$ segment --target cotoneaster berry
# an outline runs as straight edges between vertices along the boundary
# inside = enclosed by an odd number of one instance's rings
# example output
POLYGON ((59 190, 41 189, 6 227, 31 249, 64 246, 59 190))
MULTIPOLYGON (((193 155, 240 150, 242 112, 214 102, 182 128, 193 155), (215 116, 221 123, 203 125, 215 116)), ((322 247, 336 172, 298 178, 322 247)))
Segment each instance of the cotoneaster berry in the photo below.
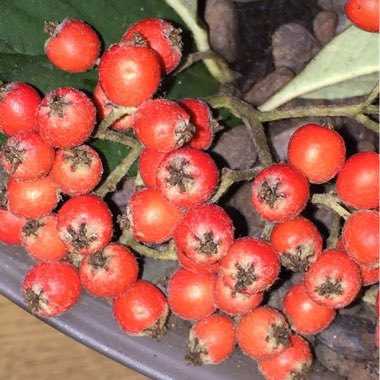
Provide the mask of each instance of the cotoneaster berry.
POLYGON ((43 99, 37 111, 37 116, 38 130, 42 138, 49 144, 55 147, 62 148, 70 148, 82 144, 90 135, 94 128, 96 120, 96 109, 90 98, 82 92, 72 87, 62 87, 48 93, 43 99))
POLYGON ((245 315, 241 318, 236 327, 236 335, 237 341, 244 354, 254 359, 257 359, 273 357, 283 352, 286 348, 290 346, 290 339, 291 331, 287 321, 283 314, 277 310, 268 306, 263 306, 256 308, 245 315))
POLYGON ((379 32, 379 0, 348 0, 345 5, 345 11, 347 18, 349 18, 354 25, 366 31, 373 32, 379 32))
POLYGON ((71 73, 78 73, 87 71, 93 67, 99 55, 100 49, 100 39, 92 27, 83 21, 78 19, 66 18, 60 23, 46 22, 44 30, 51 36, 45 43, 45 52, 48 58, 53 65, 62 70, 71 73))
POLYGON ((35 314, 41 317, 55 317, 60 315, 72 308, 77 302, 80 296, 81 290, 81 286, 79 276, 77 270, 70 264, 62 262, 54 262, 50 263, 41 263, 30 269, 25 276, 22 286, 24 300, 30 310, 35 314))
POLYGON ((27 132, 36 130, 37 126, 36 117, 36 111, 41 101, 41 99, 37 91, 31 86, 25 83, 19 82, 11 82, 0 87, 0 131, 9 136, 22 132, 27 132))
POLYGON ((7 140, 2 149, 0 158, 3 168, 16 179, 26 181, 32 181, 43 177, 48 174, 52 167, 55 159, 55 152, 53 147, 52 147, 43 140, 38 133, 33 131, 34 132, 26 132, 15 134, 7 140))
POLYGON ((324 126, 315 124, 307 124, 298 129, 291 137, 288 146, 288 151, 287 155, 289 164, 299 168, 307 177, 310 182, 319 184, 329 181, 336 175, 343 165, 345 160, 346 150, 345 144, 343 138, 334 130, 324 126))
POLYGON ((163 337, 166 333, 166 323, 169 311, 168 305, 165 296, 155 285, 143 280, 139 280, 120 296, 113 300, 113 311, 115 319, 123 330, 130 335, 149 336, 157 340, 163 337))
POLYGON ((159 58, 163 72, 167 74, 173 71, 179 65, 182 55, 182 48, 181 29, 176 28, 169 22, 165 20, 157 18, 148 18, 139 21, 129 27, 122 38, 122 42, 139 43, 146 43, 148 47, 154 50, 159 58))
POLYGON ((134 107, 138 106, 148 99, 151 98, 158 88, 161 80, 161 70, 160 63, 154 51, 146 47, 124 43, 112 45, 102 56, 99 65, 99 81, 102 88, 108 98, 115 104, 130 107, 134 107))
POLYGON ((27 220, 23 217, 16 216, 10 211, 6 209, 0 208, 0 218, 1 222, 0 225, 0 242, 11 245, 20 245, 21 243, 20 236, 22 229, 25 224, 27 220))
POLYGON ((233 224, 229 216, 221 207, 211 204, 203 204, 203 205, 193 208, 188 211, 183 215, 178 223, 174 233, 174 242, 179 250, 191 259, 197 262, 210 264, 219 260, 226 255, 228 250, 232 244, 234 239, 234 229, 233 224))
POLYGON ((137 137, 145 147, 163 152, 169 152, 182 146, 188 142, 193 136, 195 129, 189 122, 190 117, 186 111, 176 102, 165 99, 152 99, 143 103, 137 110, 135 114, 135 121, 134 130, 137 137))
POLYGON ((200 320, 195 323, 190 330, 189 337, 189 352, 186 356, 186 360, 194 365, 211 364, 217 364, 227 359, 233 351, 236 344, 234 324, 233 320, 227 316, 221 315, 211 315, 200 320))
POLYGON ((321 235, 316 226, 309 220, 301 216, 298 216, 293 219, 280 223, 275 224, 270 236, 270 240, 274 248, 279 255, 283 266, 295 272, 305 271, 309 265, 317 259, 321 255, 323 244, 321 235))
POLYGON ((57 150, 53 166, 50 172, 50 178, 54 181, 61 191, 72 196, 87 193, 93 190, 100 181, 103 171, 103 165, 101 159, 96 151, 88 145, 81 145, 70 149, 61 149, 57 150))
POLYGON ((156 182, 157 170, 160 163, 164 157, 165 157, 166 153, 151 149, 146 148, 141 152, 138 163, 139 173, 144 184, 148 187, 152 188, 156 188, 156 182))
POLYGON ((163 159, 159 165, 157 171, 156 183, 159 191, 172 203, 181 207, 194 207, 206 201, 211 197, 215 190, 219 179, 217 166, 212 158, 206 152, 191 148, 181 148, 168 153, 163 159))
POLYGON ((293 218, 299 214, 305 208, 309 195, 309 184, 306 176, 298 169, 290 165, 284 164, 274 164, 261 171, 256 177, 252 185, 251 200, 255 209, 265 220, 273 222, 283 222, 293 218))

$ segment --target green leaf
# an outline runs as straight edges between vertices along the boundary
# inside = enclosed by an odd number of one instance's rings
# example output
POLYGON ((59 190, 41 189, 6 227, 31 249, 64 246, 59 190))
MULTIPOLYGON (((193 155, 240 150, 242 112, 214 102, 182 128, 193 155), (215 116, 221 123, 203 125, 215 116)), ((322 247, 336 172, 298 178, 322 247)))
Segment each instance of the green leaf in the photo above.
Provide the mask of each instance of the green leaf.
POLYGON ((364 95, 370 92, 378 80, 379 74, 379 47, 378 34, 365 32, 352 25, 335 38, 321 50, 319 54, 308 64, 302 72, 266 102, 258 108, 259 110, 265 112, 276 108, 292 99, 297 97, 327 99, 338 99, 364 95))
POLYGON ((7 139, 7 136, 3 134, 0 132, 0 148, 1 150, 3 146, 7 139))
MULTIPOLYGON (((32 0, 0 0, 0 80, 5 82, 22 81, 33 85, 43 94, 59 87, 70 86, 85 90, 90 97, 97 82, 97 69, 79 74, 69 74, 55 68, 48 60, 44 52, 44 44, 48 36, 43 31, 44 21, 52 21, 59 22, 68 17, 81 19, 87 22, 98 32, 102 39, 104 49, 115 43, 119 42, 122 36, 130 25, 144 18, 157 17, 169 20, 182 29, 187 53, 192 50, 191 34, 188 27, 172 8, 162 0, 140 0, 136 1, 116 0, 32 0)), ((208 72, 204 64, 200 61, 175 77, 169 76, 163 79, 160 90, 157 95, 175 99, 186 97, 203 97, 217 93, 218 83, 208 72)), ((110 171, 120 162, 127 152, 127 148, 114 143, 95 141, 94 144, 105 156, 110 171)))

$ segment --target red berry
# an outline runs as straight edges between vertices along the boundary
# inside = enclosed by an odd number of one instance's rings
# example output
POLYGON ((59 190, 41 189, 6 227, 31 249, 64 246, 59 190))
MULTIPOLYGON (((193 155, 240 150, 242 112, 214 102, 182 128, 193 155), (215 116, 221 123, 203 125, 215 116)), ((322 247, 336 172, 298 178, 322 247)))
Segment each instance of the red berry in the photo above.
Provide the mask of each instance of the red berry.
POLYGON ((94 195, 86 194, 73 197, 64 203, 57 214, 57 224, 59 236, 69 249, 77 254, 84 255, 92 254, 104 248, 108 243, 112 236, 113 228, 112 215, 107 205, 102 199, 94 195))
POLYGON ((141 335, 153 337, 157 340, 164 336, 166 332, 166 322, 169 311, 167 301, 163 293, 155 285, 143 280, 139 280, 119 297, 115 298, 113 302, 113 312, 116 320, 124 331, 131 335, 141 335))
POLYGON ((38 129, 41 136, 48 144, 60 148, 70 148, 82 144, 91 134, 95 125, 96 119, 96 110, 91 100, 82 92, 74 88, 64 87, 52 91, 47 94, 42 101, 37 111, 37 115, 38 129))
POLYGON ((189 142, 189 146, 193 148, 200 149, 208 149, 211 145, 214 135, 214 129, 218 128, 219 126, 215 119, 213 118, 210 110, 208 106, 203 100, 197 99, 187 98, 179 101, 179 103, 185 110, 190 116, 190 121, 192 125, 196 128, 194 135, 189 142))
POLYGON ((315 124, 307 124, 297 130, 290 139, 288 147, 288 162, 302 171, 307 177, 310 182, 320 184, 328 181, 336 175, 343 165, 345 160, 346 148, 343 138, 335 131, 327 127, 315 124))
POLYGON ((223 315, 210 315, 196 322, 192 327, 189 334, 189 353, 186 357, 187 361, 194 365, 211 364, 217 364, 227 359, 233 351, 235 346, 235 337, 234 324, 231 318, 223 315))
POLYGON ((168 153, 161 162, 157 170, 157 177, 156 181, 157 187, 170 202, 178 206, 185 207, 194 207, 208 200, 214 192, 218 183, 218 170, 214 161, 208 154, 196 149, 190 148, 183 148, 168 153))
POLYGON ((38 179, 47 175, 53 165, 55 157, 55 150, 43 140, 37 132, 25 132, 16 134, 9 138, 3 147, 1 154, 1 162, 5 170, 15 178, 18 180, 31 181, 38 179))
POLYGON ((153 49, 159 57, 163 72, 167 74, 174 70, 178 65, 182 56, 182 50, 181 30, 176 28, 169 22, 165 20, 157 18, 148 18, 139 21, 128 28, 122 38, 121 42, 139 43, 146 42, 149 48, 153 49))
POLYGON ((258 359, 272 357, 278 355, 290 346, 290 339, 291 331, 285 317, 277 310, 267 306, 263 306, 254 309, 242 317, 236 327, 236 336, 239 346, 246 355, 254 359, 258 359))
POLYGON ((342 236, 345 249, 349 256, 359 264, 371 267, 379 267, 379 212, 372 210, 359 210, 351 215, 346 221, 343 229, 342 236))
POLYGON ((215 302, 218 309, 229 315, 238 316, 244 315, 255 308, 260 305, 263 299, 263 293, 256 293, 250 294, 238 292, 234 290, 225 283, 222 276, 219 275, 215 280, 214 291, 215 302))
POLYGON ((359 266, 344 252, 332 249, 324 251, 321 256, 313 263, 309 267, 304 279, 306 291, 312 300, 316 302, 331 308, 342 308, 350 304, 357 296, 362 285, 362 280, 359 266))
POLYGON ((379 32, 379 0, 348 0, 345 5, 345 11, 347 18, 349 18, 354 25, 366 31, 373 32, 379 32))
POLYGON ((5 134, 11 136, 17 133, 33 131, 37 129, 36 112, 41 100, 39 95, 35 89, 26 83, 15 82, 0 86, 0 130, 5 134))
POLYGON ((168 288, 168 300, 170 308, 177 315, 184 319, 195 320, 205 317, 213 313, 216 309, 213 292, 214 277, 211 275, 195 273, 185 269, 179 269, 171 277, 168 288))
POLYGON ((45 52, 48 58, 53 65, 66 72, 75 73, 85 72, 93 67, 99 55, 100 47, 100 40, 96 32, 88 24, 83 21, 78 19, 66 18, 60 24, 45 22, 45 31, 49 33, 50 37, 45 43, 45 52))
MULTIPOLYGON (((98 117, 101 121, 106 118, 110 115, 112 111, 118 111, 119 107, 110 101, 106 96, 104 92, 99 83, 97 83, 93 93, 93 101, 98 113, 98 117)), ((134 125, 134 114, 128 114, 123 116, 114 122, 111 126, 113 129, 121 131, 132 129, 134 125)))
POLYGON ((137 109, 135 116, 135 124, 134 128, 137 138, 148 148, 164 152, 169 152, 180 147, 188 142, 192 138, 195 128, 189 123, 190 117, 186 111, 177 103, 173 101, 165 99, 153 99, 145 102, 137 109))
POLYGON ((298 169, 292 166, 284 164, 275 164, 264 169, 258 174, 253 182, 251 198, 253 205, 256 210, 264 219, 274 222, 282 222, 293 218, 299 214, 305 207, 309 196, 309 185, 306 176, 298 169))
POLYGON ((24 279, 22 287, 25 302, 31 311, 41 317, 55 317, 66 312, 76 304, 80 296, 81 286, 79 276, 76 269, 69 264, 61 262, 52 262, 50 263, 41 263, 29 270, 24 279))
POLYGON ((379 183, 380 155, 375 152, 361 152, 355 154, 348 159, 338 174, 336 182, 336 189, 339 196, 342 200, 352 207, 359 209, 366 208, 375 208, 379 207, 379 183))
POLYGON ((21 233, 21 242, 28 254, 38 261, 59 261, 68 253, 68 249, 58 235, 57 226, 57 219, 55 214, 51 214, 43 218, 36 220, 29 220, 24 226, 21 233))
POLYGON ((9 209, 15 214, 19 216, 31 219, 38 219, 51 213, 57 205, 59 198, 58 193, 58 189, 54 182, 48 177, 28 182, 17 180, 11 176, 8 181, 7 188, 7 194, 9 205, 9 209))
POLYGON ((290 338, 291 345, 278 355, 272 358, 259 359, 258 364, 260 371, 266 380, 304 379, 308 378, 308 374, 312 364, 312 354, 306 340, 297 335, 292 335, 290 338))
POLYGON ((219 270, 219 262, 207 263, 200 263, 195 261, 191 259, 179 250, 177 248, 177 258, 180 265, 184 268, 196 273, 205 274, 216 274, 219 270))
POLYGON ((138 264, 132 252, 122 245, 115 243, 111 243, 102 250, 91 255, 85 256, 81 262, 80 269, 80 277, 82 285, 88 292, 97 297, 112 298, 120 296, 132 286, 137 281, 138 271, 138 264))
POLYGON ((284 296, 283 301, 283 311, 295 332, 304 335, 317 334, 327 328, 333 320, 336 314, 336 310, 317 303, 312 300, 307 293, 303 283, 301 282, 291 287, 284 296))
POLYGON ((234 239, 234 231, 233 224, 227 213, 221 207, 211 204, 204 204, 191 209, 184 214, 178 223, 174 233, 174 240, 178 249, 191 259, 197 262, 210 264, 219 260, 226 255, 228 250, 232 244, 234 239))
POLYGON ((295 272, 305 271, 310 263, 314 262, 322 253, 322 238, 316 226, 309 220, 301 216, 299 216, 292 219, 275 225, 271 233, 270 240, 274 248, 279 255, 283 266, 295 272))
POLYGON ((23 227, 26 222, 25 218, 14 215, 11 211, 4 209, 0 208, 0 221, 1 219, 0 228, 0 242, 12 245, 20 245, 21 243, 20 237, 21 231, 23 227))
POLYGON ((140 46, 136 46, 122 43, 113 45, 105 52, 101 58, 99 66, 99 82, 107 97, 115 104, 130 107, 138 106, 148 99, 151 98, 158 88, 161 78, 161 70, 159 61, 154 51, 146 47, 140 46))
POLYGON ((87 145, 81 145, 70 149, 57 150, 54 164, 50 172, 50 176, 60 189, 63 192, 72 196, 87 193, 93 190, 100 180, 103 172, 103 167, 102 162, 98 154, 94 149, 87 145))
POLYGON ((228 286, 237 292, 248 293, 256 293, 261 292, 269 288, 275 281, 280 271, 280 261, 277 254, 271 245, 262 239, 245 237, 235 241, 230 248, 226 256, 221 259, 220 266, 221 275, 228 286))
POLYGON ((371 268, 363 265, 359 265, 360 268, 363 281, 363 286, 367 286, 378 283, 380 278, 380 267, 371 268))
POLYGON ((166 153, 161 152, 151 149, 145 148, 140 155, 138 165, 139 169, 139 173, 144 184, 148 187, 152 188, 156 188, 156 183, 157 169, 161 161, 165 157, 166 153))
POLYGON ((135 193, 130 199, 128 204, 127 213, 128 220, 132 233, 137 240, 146 243, 161 243, 170 239, 179 220, 181 212, 179 208, 171 203, 157 190, 146 188, 135 193))

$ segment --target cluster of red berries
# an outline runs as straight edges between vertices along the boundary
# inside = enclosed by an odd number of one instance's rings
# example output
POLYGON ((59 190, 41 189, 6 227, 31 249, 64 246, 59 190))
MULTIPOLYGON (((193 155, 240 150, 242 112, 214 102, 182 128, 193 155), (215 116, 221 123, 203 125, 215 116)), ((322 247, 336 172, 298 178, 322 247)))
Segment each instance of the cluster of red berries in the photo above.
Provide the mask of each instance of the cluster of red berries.
MULTIPOLYGON (((106 49, 99 61, 99 82, 94 91, 94 101, 78 90, 66 87, 51 91, 42 100, 32 87, 24 83, 11 83, 0 88, 0 129, 9 136, 1 152, 1 165, 10 175, 0 213, 0 240, 9 244, 21 244, 38 263, 26 274, 23 285, 24 298, 32 311, 43 317, 57 316, 71 309, 79 299, 82 286, 94 296, 112 299, 115 318, 124 331, 133 335, 148 335, 158 339, 164 334, 169 311, 193 323, 190 333, 188 360, 195 364, 216 364, 226 359, 235 349, 236 341, 246 355, 258 361, 261 372, 267 379, 282 379, 306 373, 311 366, 312 356, 308 344, 300 335, 317 334, 331 324, 337 309, 347 306, 357 297, 361 286, 378 282, 379 204, 379 154, 372 152, 357 153, 347 160, 344 141, 338 133, 328 127, 311 124, 299 128, 290 139, 288 150, 288 163, 275 164, 261 170, 252 183, 252 205, 266 222, 275 223, 269 239, 250 237, 235 238, 234 224, 226 211, 211 202, 219 181, 218 167, 206 150, 211 146, 217 125, 207 104, 199 99, 172 100, 153 98, 163 76, 176 68, 181 58, 181 33, 168 22, 160 19, 145 19, 130 27, 119 42, 106 49), (138 166, 143 187, 133 194, 120 221, 121 227, 129 230, 137 241, 150 245, 173 241, 181 267, 170 278, 166 295, 154 285, 138 278, 138 265, 134 254, 120 243, 112 242, 113 218, 110 209, 101 198, 91 193, 100 181, 103 171, 102 162, 95 150, 86 144, 96 126, 96 112, 101 120, 120 107, 135 107, 134 112, 117 120, 111 127, 122 131, 130 128, 145 149, 140 156, 138 166), (323 251, 323 239, 316 226, 308 219, 300 215, 309 201, 309 184, 323 184, 336 177, 336 192, 342 203, 353 210, 345 222, 339 247, 323 251), (282 312, 269 306, 260 306, 264 294, 277 280, 282 266, 294 272, 305 272, 304 278, 284 295, 282 312), (66 260, 71 253, 80 257, 78 269, 66 260)), ((67 19, 59 25, 48 23, 45 29, 52 34, 45 47, 47 56, 55 66, 72 73, 86 71, 97 63, 101 42, 92 28, 81 20, 67 19)))

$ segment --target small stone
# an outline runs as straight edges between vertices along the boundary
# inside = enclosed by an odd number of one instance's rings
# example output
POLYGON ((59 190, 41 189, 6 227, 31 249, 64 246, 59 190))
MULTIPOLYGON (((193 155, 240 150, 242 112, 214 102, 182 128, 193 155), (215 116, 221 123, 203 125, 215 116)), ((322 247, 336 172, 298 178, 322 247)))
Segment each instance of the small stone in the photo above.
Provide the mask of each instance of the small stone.
POLYGON ((283 25, 276 30, 272 37, 272 52, 276 69, 277 68, 286 67, 298 74, 304 67, 319 51, 321 47, 319 43, 311 33, 307 29, 300 25, 295 23, 289 23, 283 25))
POLYGON ((347 1, 348 0, 318 0, 318 3, 319 7, 326 11, 331 11, 337 14, 341 13, 342 15, 344 12, 344 6, 347 1))
POLYGON ((122 187, 121 190, 117 191, 116 192, 112 194, 112 201, 114 202, 121 212, 123 212, 128 203, 129 199, 133 194, 135 191, 135 179, 133 178, 127 178, 124 182, 122 187))
POLYGON ((245 94, 244 99, 248 102, 256 106, 258 106, 262 104, 278 91, 280 89, 293 79, 295 75, 291 70, 285 67, 280 67, 269 74, 263 79, 257 83, 245 94))
POLYGON ((323 44, 326 44, 335 37, 336 30, 338 19, 337 15, 333 12, 327 11, 322 11, 318 13, 313 22, 313 29, 315 37, 323 44))
POLYGON ((233 62, 237 59, 238 53, 237 44, 238 18, 235 6, 231 0, 207 0, 206 2, 204 18, 209 27, 209 37, 211 46, 213 50, 221 55, 229 62, 233 62))
POLYGON ((211 151, 222 157, 224 164, 223 166, 238 170, 252 168, 257 160, 257 154, 250 131, 246 127, 242 125, 223 132, 217 140, 211 151))

